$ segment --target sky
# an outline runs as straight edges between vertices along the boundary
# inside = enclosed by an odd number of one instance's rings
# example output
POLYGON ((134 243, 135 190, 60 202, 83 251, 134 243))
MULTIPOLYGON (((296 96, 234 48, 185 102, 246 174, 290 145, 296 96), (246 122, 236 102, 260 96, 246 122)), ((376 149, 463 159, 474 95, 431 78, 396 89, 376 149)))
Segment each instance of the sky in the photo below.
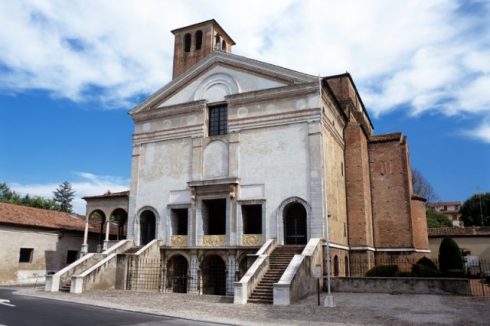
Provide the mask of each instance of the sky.
POLYGON ((76 212, 85 214, 83 196, 128 189, 130 174, 132 122, 128 114, 129 110, 171 80, 173 48, 173 29, 214 18, 236 42, 233 53, 315 75, 326 76, 350 71, 373 122, 376 134, 402 131, 408 138, 412 167, 418 169, 432 185, 441 200, 464 200, 477 192, 490 191, 490 0, 472 1, 391 1, 259 0, 247 1, 162 1, 152 0, 130 1, 47 1, 43 0, 21 1, 0 1, 0 180, 19 193, 50 197, 60 182, 69 181, 76 192, 74 207, 76 212))

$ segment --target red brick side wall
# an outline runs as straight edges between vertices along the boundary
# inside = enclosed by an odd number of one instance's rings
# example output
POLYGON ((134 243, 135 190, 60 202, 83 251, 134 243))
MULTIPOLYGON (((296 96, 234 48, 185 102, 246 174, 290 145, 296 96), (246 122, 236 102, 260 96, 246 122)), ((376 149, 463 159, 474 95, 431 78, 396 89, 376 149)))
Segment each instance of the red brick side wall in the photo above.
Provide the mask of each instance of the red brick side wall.
POLYGON ((369 143, 370 167, 373 214, 374 236, 375 248, 413 248, 411 212, 411 197, 410 190, 408 157, 406 144, 402 137, 397 140, 377 141, 369 143))
POLYGON ((372 224, 371 195, 369 170, 368 141, 359 124, 355 123, 352 118, 344 132, 345 145, 345 165, 346 181, 347 203, 347 211, 349 230, 349 245, 352 247, 374 247, 372 224))
POLYGON ((413 231, 414 245, 416 249, 429 249, 428 239, 428 235, 426 217, 426 212, 425 201, 420 199, 412 198, 411 202, 412 210, 412 225, 413 231))

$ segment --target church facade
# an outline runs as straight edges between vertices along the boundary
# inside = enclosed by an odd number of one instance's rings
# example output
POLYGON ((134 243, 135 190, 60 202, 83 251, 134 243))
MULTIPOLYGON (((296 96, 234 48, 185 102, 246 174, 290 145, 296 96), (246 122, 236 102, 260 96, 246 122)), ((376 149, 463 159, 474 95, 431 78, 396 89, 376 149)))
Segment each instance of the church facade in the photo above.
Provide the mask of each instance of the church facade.
MULTIPOLYGON (((129 194, 127 236, 139 249, 157 239, 163 263, 169 271, 176 270, 192 279, 206 278, 207 272, 223 280, 223 285, 200 293, 233 294, 235 281, 239 280, 251 266, 248 257, 271 240, 275 246, 302 247, 314 239, 326 239, 328 235, 334 275, 348 276, 348 267, 339 271, 339 261, 348 266, 351 259, 362 259, 367 262, 366 269, 374 265, 377 258, 396 255, 421 256, 429 253, 424 200, 412 192, 409 153, 406 137, 400 133, 374 135, 372 123, 350 74, 344 74, 321 78, 248 58, 232 54, 233 40, 214 19, 172 31, 175 37, 172 80, 130 112, 135 126, 133 137, 131 182, 129 194)), ((183 292, 198 293, 202 285, 188 283, 183 292)))

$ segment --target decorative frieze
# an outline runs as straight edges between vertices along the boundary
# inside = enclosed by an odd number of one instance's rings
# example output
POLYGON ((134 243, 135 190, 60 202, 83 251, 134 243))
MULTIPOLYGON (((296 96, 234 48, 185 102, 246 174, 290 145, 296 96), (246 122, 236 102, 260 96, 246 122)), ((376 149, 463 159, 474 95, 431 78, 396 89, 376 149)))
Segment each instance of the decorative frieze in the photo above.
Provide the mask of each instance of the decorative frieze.
POLYGON ((244 234, 243 236, 242 234, 241 244, 244 246, 260 246, 262 242, 262 235, 260 234, 244 234))
POLYGON ((203 246, 208 247, 217 247, 224 246, 225 244, 225 235, 204 235, 203 238, 203 246))
POLYGON ((187 235, 172 235, 171 238, 171 242, 172 246, 186 246, 187 244, 187 235))

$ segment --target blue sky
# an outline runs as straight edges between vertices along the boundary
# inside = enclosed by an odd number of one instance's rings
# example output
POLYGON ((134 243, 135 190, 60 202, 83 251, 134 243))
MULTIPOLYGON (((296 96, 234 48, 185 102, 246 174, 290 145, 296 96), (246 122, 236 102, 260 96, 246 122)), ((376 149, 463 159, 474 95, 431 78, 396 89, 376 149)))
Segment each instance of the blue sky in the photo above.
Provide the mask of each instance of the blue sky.
POLYGON ((223 1, 55 1, 0 1, 0 150, 0 178, 19 192, 47 196, 64 180, 70 181, 77 192, 75 209, 84 214, 82 196, 126 189, 130 178, 130 170, 132 122, 127 113, 129 109, 171 79, 173 40, 169 30, 215 17, 237 43, 234 53, 316 75, 324 76, 350 71, 374 123, 376 133, 400 131, 408 136, 412 163, 432 184, 442 200, 463 200, 477 191, 490 191, 490 21, 490 1, 284 1, 248 1, 246 5, 223 1))

